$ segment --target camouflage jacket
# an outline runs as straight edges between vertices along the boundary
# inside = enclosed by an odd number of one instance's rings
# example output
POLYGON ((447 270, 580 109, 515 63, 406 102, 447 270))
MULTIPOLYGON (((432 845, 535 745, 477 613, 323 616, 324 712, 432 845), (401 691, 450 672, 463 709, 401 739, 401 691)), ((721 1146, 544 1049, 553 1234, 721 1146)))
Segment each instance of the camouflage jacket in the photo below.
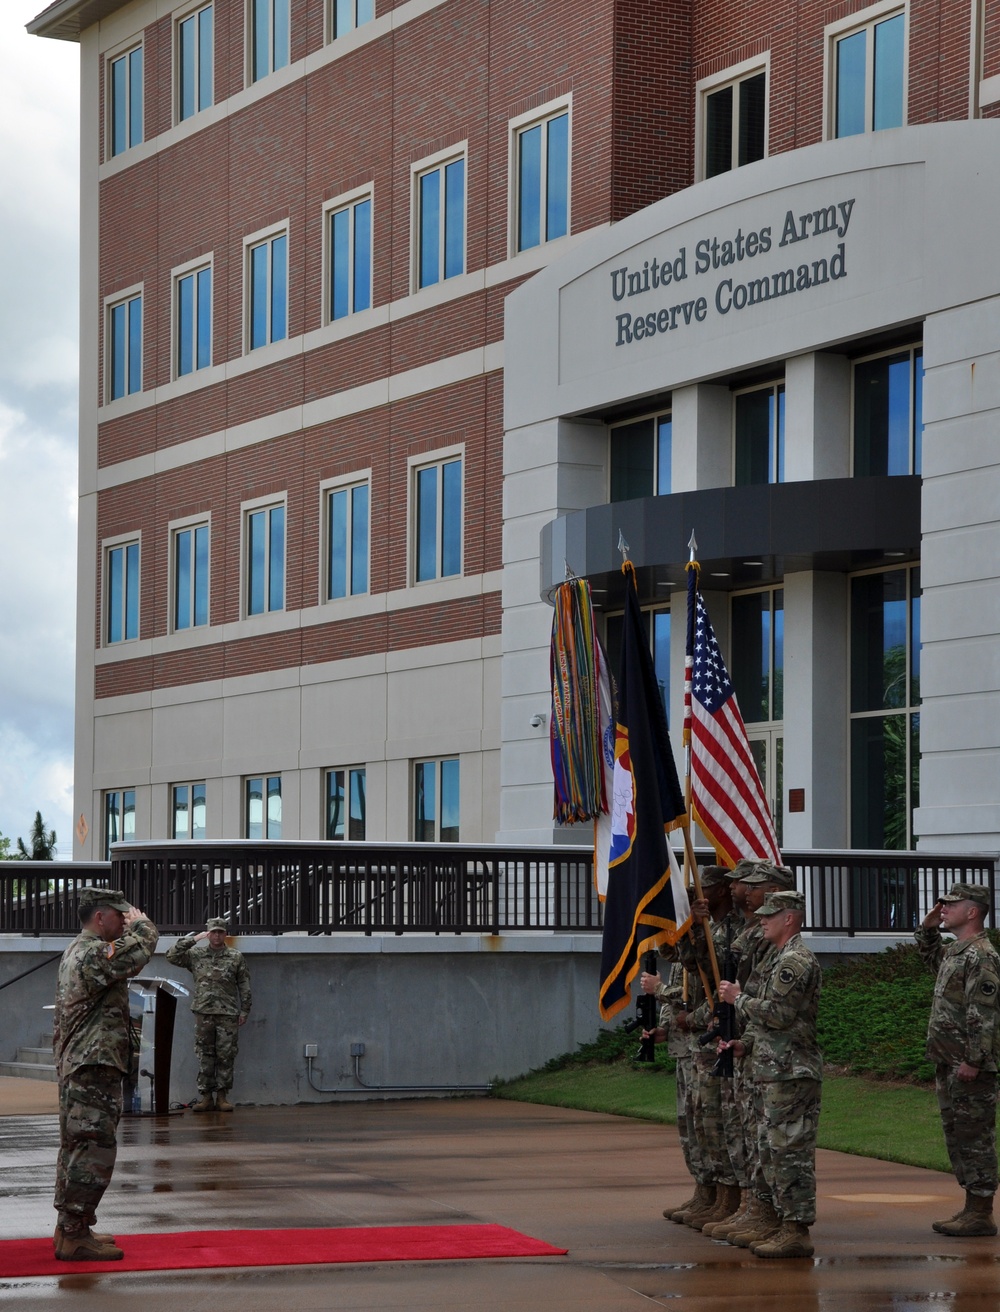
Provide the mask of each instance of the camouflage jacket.
MULTIPOLYGON (((726 956, 734 957, 734 950, 745 924, 742 916, 734 907, 722 920, 712 922, 712 935, 718 967, 722 976, 726 973, 726 956)), ((706 1000, 699 976, 695 973, 694 977, 697 981, 697 1001, 691 1017, 691 1027, 696 1031, 708 1030, 713 1021, 713 1006, 706 1000)), ((696 931, 696 958, 708 980, 712 982, 712 968, 704 935, 696 931)))
POLYGON ((944 941, 938 928, 919 928, 914 935, 923 960, 937 975, 928 1030, 926 1051, 928 1059, 936 1064, 960 1065, 963 1061, 981 1070, 996 1071, 997 1048, 1000 1043, 1000 1026, 998 1022, 998 999, 1000 995, 1000 959, 985 934, 962 940, 944 941))
POLYGON ((759 993, 741 992, 735 1004, 738 1021, 747 1033, 748 1046, 752 1052, 752 1076, 757 1080, 766 1082, 795 1079, 821 1079, 822 1059, 816 1037, 817 1010, 821 986, 821 970, 815 957, 797 933, 785 944, 762 959, 759 993))
POLYGON ((248 1017, 251 1009, 251 991, 249 971, 242 953, 226 945, 216 951, 205 941, 195 943, 195 935, 185 935, 168 949, 166 955, 169 962, 190 971, 194 978, 194 990, 191 1007, 193 1011, 207 1014, 248 1017))
POLYGON ((130 1050, 128 979, 140 973, 152 956, 158 939, 158 930, 145 918, 137 921, 117 941, 106 942, 94 932, 84 929, 64 952, 59 964, 53 1030, 53 1046, 59 1078, 65 1078, 83 1066, 100 1065, 112 1067, 124 1073, 129 1070, 130 1050))

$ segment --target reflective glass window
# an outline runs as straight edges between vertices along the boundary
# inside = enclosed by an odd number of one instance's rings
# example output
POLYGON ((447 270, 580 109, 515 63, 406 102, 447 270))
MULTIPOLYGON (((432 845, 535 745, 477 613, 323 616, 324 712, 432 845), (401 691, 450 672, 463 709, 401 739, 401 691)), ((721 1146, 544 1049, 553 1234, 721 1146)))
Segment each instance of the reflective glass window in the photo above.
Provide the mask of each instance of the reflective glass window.
POLYGON ((763 158, 765 154, 766 124, 766 72, 758 71, 706 94, 704 100, 705 140, 704 175, 709 178, 763 158))
POLYGON ((878 130, 898 127, 903 125, 903 85, 905 22, 903 14, 899 14, 874 26, 873 129, 878 130))
POLYGON ((344 770, 335 770, 327 772, 326 819, 326 839, 332 840, 364 841, 366 834, 366 772, 363 767, 344 770))
POLYGON ((287 236, 283 233, 251 246, 248 254, 249 306, 249 349, 254 349, 285 338, 287 334, 287 236))
POLYGON ((208 546, 209 529, 207 523, 176 531, 174 537, 174 629, 179 630, 208 624, 209 555, 208 546))
POLYGON ((111 643, 134 639, 139 636, 139 546, 138 541, 110 548, 106 556, 107 579, 106 588, 107 619, 105 632, 106 642, 111 643))
POLYGON ((178 278, 176 284, 177 317, 176 332, 177 353, 176 370, 178 377, 211 365, 211 268, 204 268, 178 278))
POLYGON ((749 724, 777 722, 783 720, 783 589, 770 589, 759 592, 733 595, 731 599, 731 676, 740 710, 745 722, 749 724))
POLYGON ((252 10, 251 19, 252 45, 251 68, 253 82, 287 65, 290 57, 289 0, 251 0, 252 10))
POLYGON ((213 6, 209 5, 179 21, 177 29, 178 107, 178 118, 181 122, 213 104, 213 6))
POLYGON ((374 0, 333 0, 333 35, 335 39, 344 35, 348 32, 373 20, 374 16, 374 0))
POLYGON ((463 273, 465 266, 465 161, 464 157, 420 174, 417 180, 416 200, 418 208, 417 241, 417 266, 418 286, 423 287, 463 273))
POLYGON ((867 32, 863 29, 838 41, 836 48, 837 76, 836 107, 836 136, 843 137, 864 133, 866 124, 865 106, 866 92, 866 66, 867 32))
POLYGON ((281 838, 281 776, 262 776, 246 779, 245 784, 245 837, 254 840, 276 840, 281 838))
POLYGON ((740 486, 784 481, 784 433, 785 393, 784 384, 736 394, 734 407, 735 435, 735 485, 740 486))
POLYGON ((633 421, 612 427, 610 431, 610 500, 614 502, 655 495, 669 495, 671 490, 672 424, 671 416, 667 414, 633 421))
POLYGON ((854 472, 856 476, 883 475, 903 475, 920 472, 922 436, 922 393, 923 359, 921 349, 913 348, 902 352, 857 362, 854 366, 854 472))
POLYGON ((111 843, 134 841, 136 836, 135 829, 135 789, 121 789, 106 792, 104 798, 104 860, 111 860, 111 843))
POLYGON ((247 519, 247 612, 249 615, 284 609, 285 533, 285 512, 283 504, 249 513, 247 519))
POLYGON ((460 801, 459 792, 459 762, 456 758, 436 761, 414 762, 414 840, 430 842, 459 842, 460 801))
POLYGON ((140 46, 111 62, 109 71, 110 93, 110 155, 115 156, 143 141, 143 52, 140 46))
POLYGON ((364 483, 353 486, 334 489, 328 495, 329 552, 328 561, 328 600, 368 592, 369 526, 369 485, 364 483))
POLYGON ((516 151, 515 178, 517 191, 516 210, 516 250, 525 250, 565 235, 569 229, 569 111, 562 111, 517 132, 515 140, 516 151))
POLYGON ((899 12, 888 17, 873 21, 855 31, 837 39, 834 44, 835 70, 835 99, 834 132, 839 137, 902 126, 904 122, 904 80, 906 33, 905 13, 899 12))
POLYGON ((109 373, 108 384, 108 399, 112 400, 140 391, 142 384, 142 299, 140 294, 111 307, 108 316, 109 341, 107 347, 109 373))
POLYGON ((462 529, 462 459, 450 459, 417 470, 415 477, 416 519, 415 552, 415 578, 417 582, 461 573, 462 529))
POLYGON ((365 198, 332 213, 330 217, 330 319, 335 320, 371 307, 372 295, 371 199, 365 198))

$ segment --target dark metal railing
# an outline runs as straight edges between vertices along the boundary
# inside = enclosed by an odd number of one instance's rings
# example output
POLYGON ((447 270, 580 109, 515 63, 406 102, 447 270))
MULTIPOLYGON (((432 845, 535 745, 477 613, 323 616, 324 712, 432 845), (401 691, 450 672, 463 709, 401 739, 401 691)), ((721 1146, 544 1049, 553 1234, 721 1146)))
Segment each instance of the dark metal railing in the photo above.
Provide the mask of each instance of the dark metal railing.
MULTIPOLYGON (((0 933, 71 934, 77 931, 76 896, 86 884, 119 888, 167 934, 202 925, 208 916, 226 916, 234 933, 410 933, 599 932, 603 918, 594 887, 592 849, 577 846, 505 847, 498 845, 274 842, 233 841, 227 842, 139 842, 116 845, 111 863, 0 863, 0 933)), ((958 880, 988 886, 995 907, 997 855, 936 855, 923 853, 790 851, 784 855, 807 899, 807 929, 828 934, 910 933, 942 891, 958 880)))

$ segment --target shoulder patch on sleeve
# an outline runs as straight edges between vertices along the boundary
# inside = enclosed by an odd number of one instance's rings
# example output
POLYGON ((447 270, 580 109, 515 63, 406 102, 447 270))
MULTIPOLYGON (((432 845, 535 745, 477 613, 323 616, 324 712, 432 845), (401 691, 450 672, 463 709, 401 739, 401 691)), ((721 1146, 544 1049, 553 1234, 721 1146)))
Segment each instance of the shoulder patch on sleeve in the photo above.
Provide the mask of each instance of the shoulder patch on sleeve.
POLYGON ((991 998, 995 996, 998 990, 997 984, 992 978, 984 978, 980 984, 980 992, 984 997, 991 998))
POLYGON ((105 953, 108 959, 114 958, 115 950, 115 946, 113 941, 106 943, 105 949, 105 953))
POLYGON ((794 971, 789 966, 784 966, 779 970, 778 979, 784 984, 789 984, 793 982, 796 976, 794 971))

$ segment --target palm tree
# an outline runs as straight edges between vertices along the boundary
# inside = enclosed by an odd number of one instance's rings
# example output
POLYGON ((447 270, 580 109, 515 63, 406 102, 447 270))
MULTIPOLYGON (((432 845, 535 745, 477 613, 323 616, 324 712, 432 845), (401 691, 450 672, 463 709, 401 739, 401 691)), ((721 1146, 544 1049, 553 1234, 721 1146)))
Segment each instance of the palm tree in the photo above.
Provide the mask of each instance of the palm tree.
POLYGON ((18 854, 21 860, 50 861, 55 860, 56 840, 56 834, 54 830, 47 832, 40 811, 36 811, 36 815, 30 831, 31 846, 29 851, 21 837, 17 839, 18 854))

